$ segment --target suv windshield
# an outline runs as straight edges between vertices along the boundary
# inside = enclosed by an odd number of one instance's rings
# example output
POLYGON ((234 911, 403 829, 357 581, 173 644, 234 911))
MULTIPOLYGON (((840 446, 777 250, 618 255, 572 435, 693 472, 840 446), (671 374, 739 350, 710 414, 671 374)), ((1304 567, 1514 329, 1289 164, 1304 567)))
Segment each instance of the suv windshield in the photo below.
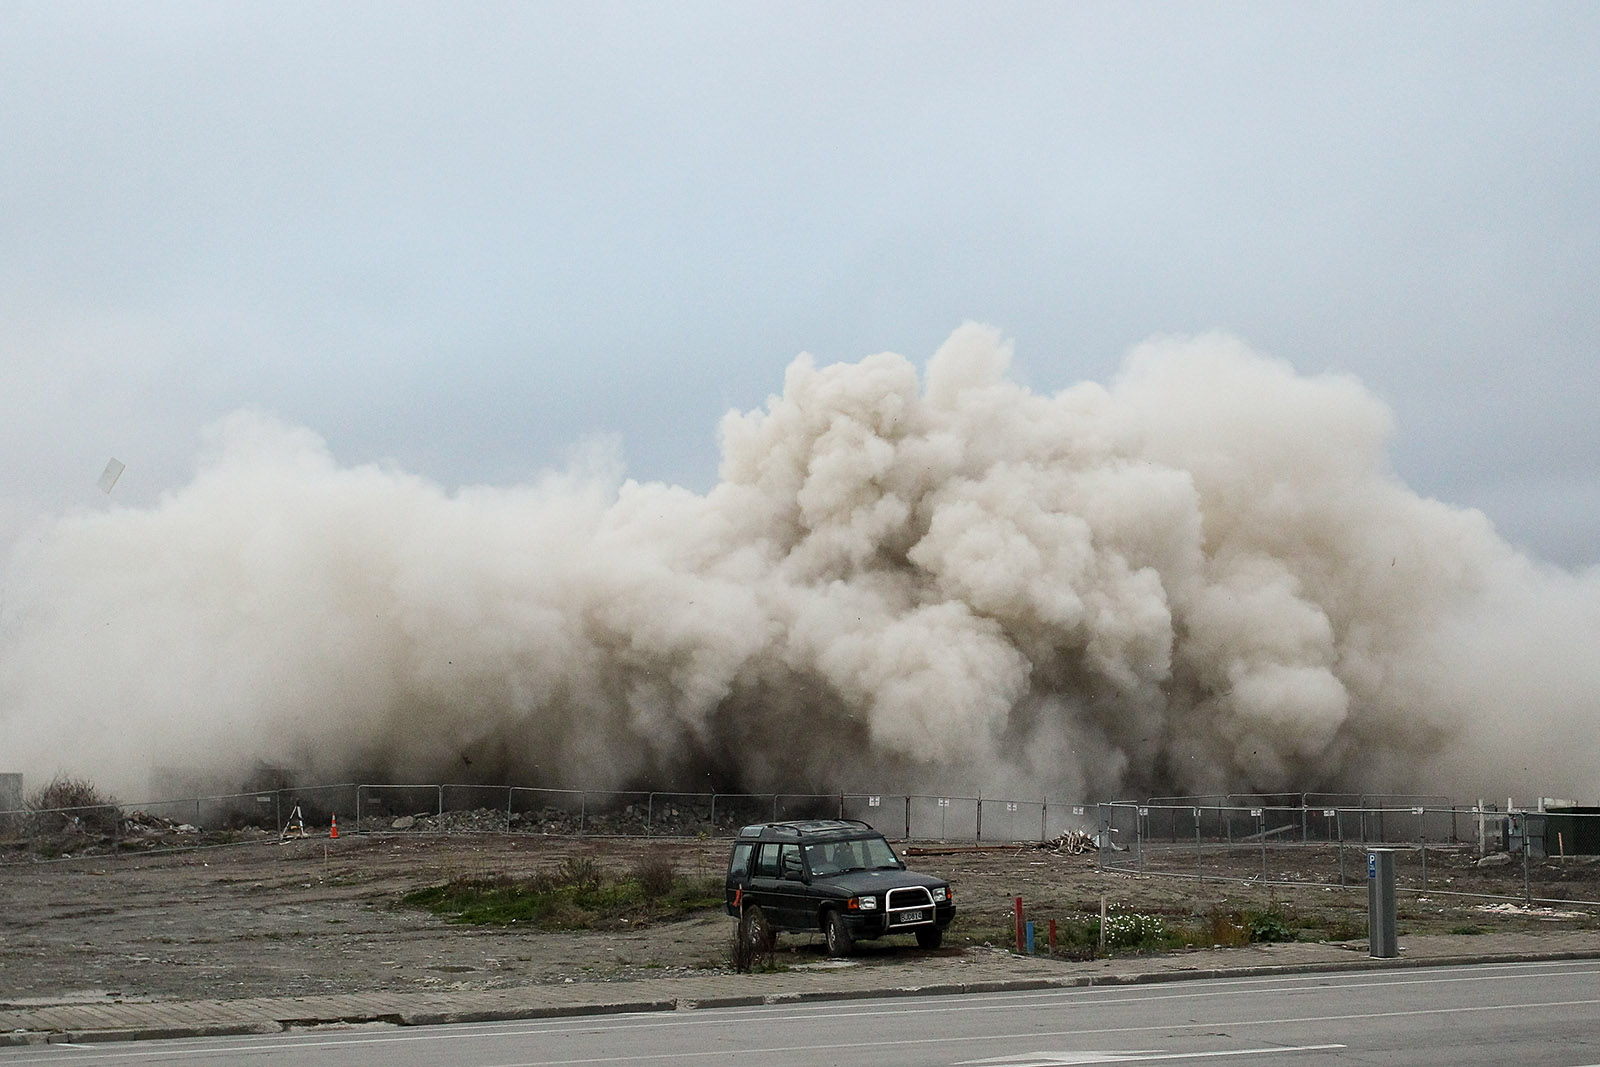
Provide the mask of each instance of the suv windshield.
POLYGON ((807 857, 813 877, 825 877, 853 870, 870 869, 900 869, 900 864, 888 843, 880 836, 823 842, 806 845, 807 857))

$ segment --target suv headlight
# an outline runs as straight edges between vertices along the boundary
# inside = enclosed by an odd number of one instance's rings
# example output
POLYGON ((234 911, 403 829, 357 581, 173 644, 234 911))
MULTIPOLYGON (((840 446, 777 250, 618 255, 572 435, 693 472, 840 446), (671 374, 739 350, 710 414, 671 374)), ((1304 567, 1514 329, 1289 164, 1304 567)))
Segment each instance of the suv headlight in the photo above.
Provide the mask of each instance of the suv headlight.
POLYGON ((950 897, 950 893, 948 887, 937 887, 932 890, 932 897, 935 902, 946 902, 950 897))
POLYGON ((867 896, 854 898, 849 902, 849 906, 853 908, 865 911, 872 911, 877 909, 878 903, 875 897, 867 896))

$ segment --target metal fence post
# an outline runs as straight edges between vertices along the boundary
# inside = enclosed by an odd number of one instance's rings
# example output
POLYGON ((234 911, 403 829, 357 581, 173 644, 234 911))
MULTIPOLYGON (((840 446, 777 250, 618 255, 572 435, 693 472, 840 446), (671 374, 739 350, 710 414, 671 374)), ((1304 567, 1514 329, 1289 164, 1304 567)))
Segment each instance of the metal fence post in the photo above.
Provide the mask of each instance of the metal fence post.
POLYGON ((1195 831, 1196 855, 1196 869, 1202 882, 1204 878, 1202 859, 1202 841, 1201 808, 1194 807, 1193 812, 1195 831))
POLYGON ((1531 906, 1532 902, 1529 869, 1529 856, 1531 851, 1530 840, 1526 816, 1524 813, 1521 823, 1522 864, 1524 885, 1524 897, 1525 905, 1531 906))
POLYGON ((1338 851, 1339 883, 1341 887, 1346 887, 1344 836, 1342 826, 1342 819, 1343 809, 1338 809, 1336 813, 1336 821, 1338 840, 1338 851))
POLYGON ((1263 880, 1267 877, 1267 860, 1266 837, 1264 822, 1265 807, 1256 811, 1257 825, 1257 831, 1260 842, 1261 866, 1263 880))

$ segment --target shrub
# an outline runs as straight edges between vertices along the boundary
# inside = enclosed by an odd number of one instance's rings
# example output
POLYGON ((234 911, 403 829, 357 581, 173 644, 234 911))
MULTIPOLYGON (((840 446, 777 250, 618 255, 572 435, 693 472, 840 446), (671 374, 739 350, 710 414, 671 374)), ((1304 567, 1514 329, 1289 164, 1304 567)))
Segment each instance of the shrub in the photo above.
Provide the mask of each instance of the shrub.
POLYGON ((669 855, 658 851, 652 851, 641 857, 636 863, 632 872, 632 878, 637 881, 648 898, 660 898, 672 893, 678 881, 678 873, 675 864, 669 855))
POLYGON ((1260 943, 1289 942, 1297 939, 1297 935, 1282 913, 1274 908, 1263 911, 1249 911, 1245 913, 1245 923, 1248 929, 1250 943, 1260 943))
MULTIPOLYGON (((1105 944, 1108 949, 1157 949, 1167 947, 1172 940, 1172 935, 1165 922, 1159 916, 1114 910, 1107 915, 1105 922, 1105 944)), ((1093 924, 1095 936, 1099 936, 1099 923, 1097 919, 1093 924)))
POLYGON ((89 833, 115 834, 123 815, 115 798, 102 795, 90 781, 59 775, 26 798, 25 805, 30 812, 33 832, 41 834, 78 830, 89 833))
POLYGON ((564 859, 555 872, 554 879, 556 885, 573 888, 581 892, 593 892, 598 890, 603 880, 603 873, 597 861, 590 856, 571 856, 564 859))

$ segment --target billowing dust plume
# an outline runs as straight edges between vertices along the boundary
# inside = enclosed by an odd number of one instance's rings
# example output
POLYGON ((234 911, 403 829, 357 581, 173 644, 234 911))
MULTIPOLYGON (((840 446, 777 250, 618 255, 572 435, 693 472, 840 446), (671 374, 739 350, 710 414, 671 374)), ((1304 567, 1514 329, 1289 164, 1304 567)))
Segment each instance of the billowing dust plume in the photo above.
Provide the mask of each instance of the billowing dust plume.
POLYGON ((150 507, 64 517, 19 548, 8 568, 0 630, 0 769, 71 772, 137 794, 151 764, 242 775, 259 764, 292 769, 303 780, 484 781, 553 786, 819 790, 932 788, 1095 798, 1130 794, 1352 789, 1503 793, 1515 786, 1594 799, 1600 679, 1600 571, 1574 575, 1531 562, 1502 542, 1482 515, 1418 497, 1387 470, 1388 410, 1350 378, 1306 378, 1226 337, 1153 341, 1133 351, 1117 381, 1039 396, 1007 379, 1009 347, 989 328, 957 330, 921 373, 898 354, 821 368, 801 356, 764 410, 725 417, 720 483, 707 494, 622 480, 604 461, 521 487, 446 490, 392 468, 339 468, 315 434, 245 412, 221 423, 192 483, 150 507))

